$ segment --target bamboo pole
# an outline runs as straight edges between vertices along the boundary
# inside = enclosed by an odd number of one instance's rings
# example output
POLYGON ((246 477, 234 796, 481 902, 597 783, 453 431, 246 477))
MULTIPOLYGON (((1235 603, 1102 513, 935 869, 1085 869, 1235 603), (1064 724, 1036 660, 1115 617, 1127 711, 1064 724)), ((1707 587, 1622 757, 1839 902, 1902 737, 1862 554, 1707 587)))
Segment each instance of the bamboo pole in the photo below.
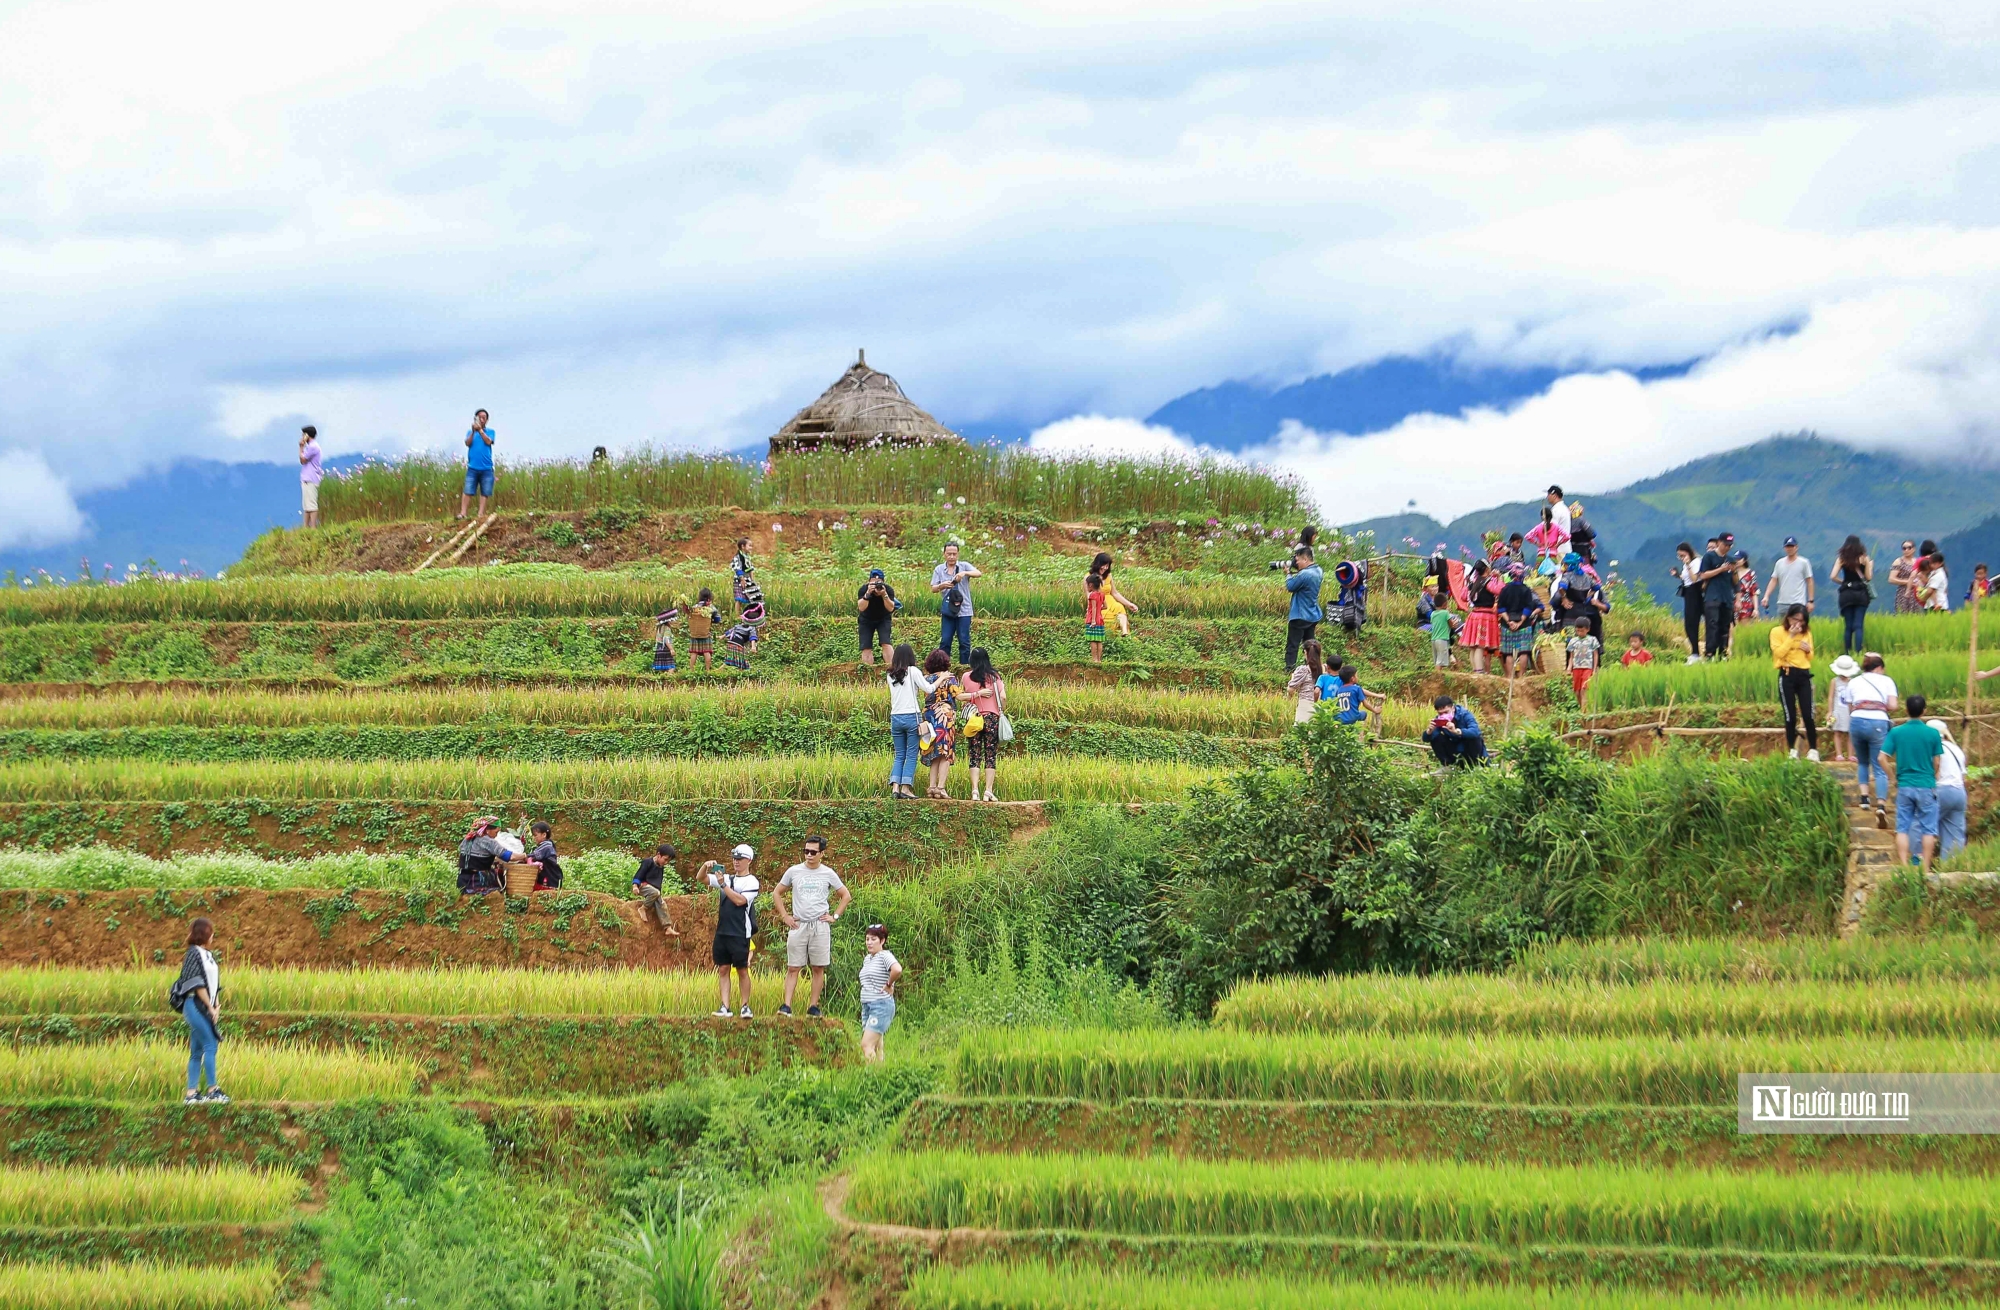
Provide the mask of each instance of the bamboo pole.
POLYGON ((454 564, 481 538, 497 517, 497 512, 487 514, 484 520, 479 522, 476 529, 457 548, 447 563, 454 564))
POLYGON ((1965 702, 1961 712, 1961 726, 1965 739, 1962 745, 1968 766, 1972 760, 1977 686, 1978 658, 1978 618, 1983 598, 1975 595, 1970 602, 1970 639, 1965 702))
POLYGON ((420 573, 430 566, 462 537, 476 526, 477 519, 469 519, 457 529, 435 551, 412 570, 413 574, 420 573))

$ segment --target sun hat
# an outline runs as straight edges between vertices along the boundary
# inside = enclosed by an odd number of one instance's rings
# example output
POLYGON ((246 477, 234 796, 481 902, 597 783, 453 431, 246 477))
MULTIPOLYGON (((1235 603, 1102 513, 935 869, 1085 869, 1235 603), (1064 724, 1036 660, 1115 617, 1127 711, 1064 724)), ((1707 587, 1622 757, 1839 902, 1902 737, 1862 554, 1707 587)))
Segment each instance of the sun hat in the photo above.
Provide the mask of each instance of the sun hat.
POLYGON ((1851 678, 1859 675, 1861 671, 1859 664, 1849 654, 1842 654, 1831 663, 1830 670, 1834 675, 1851 678))
POLYGON ((732 859, 755 859, 755 851, 753 847, 747 844, 738 844, 731 852, 732 859))
POLYGON ((1948 722, 1941 718, 1932 718, 1925 721, 1927 725, 1939 733, 1945 740, 1953 740, 1948 722))

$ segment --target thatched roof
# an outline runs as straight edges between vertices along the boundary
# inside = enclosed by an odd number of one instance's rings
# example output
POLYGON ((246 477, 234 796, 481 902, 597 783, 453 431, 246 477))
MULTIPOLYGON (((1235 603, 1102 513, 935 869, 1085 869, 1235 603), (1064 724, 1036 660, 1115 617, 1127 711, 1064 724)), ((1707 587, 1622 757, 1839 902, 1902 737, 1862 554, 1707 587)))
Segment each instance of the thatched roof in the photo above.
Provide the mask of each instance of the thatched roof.
POLYGON ((893 378, 866 365, 864 350, 842 376, 816 400, 801 410, 770 439, 770 455, 832 448, 852 449, 874 445, 905 446, 962 441, 930 414, 909 400, 893 378))

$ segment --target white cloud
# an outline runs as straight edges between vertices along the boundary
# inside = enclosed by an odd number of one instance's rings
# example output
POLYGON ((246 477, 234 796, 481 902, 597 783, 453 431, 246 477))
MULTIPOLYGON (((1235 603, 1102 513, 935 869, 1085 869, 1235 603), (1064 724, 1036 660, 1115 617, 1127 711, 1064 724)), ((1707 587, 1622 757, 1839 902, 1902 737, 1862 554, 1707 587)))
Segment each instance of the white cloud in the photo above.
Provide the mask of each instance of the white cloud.
POLYGON ((18 450, 0 451, 0 487, 5 489, 6 514, 0 517, 0 548, 56 546, 83 535, 87 522, 65 485, 36 453, 18 450))
POLYGON ((1080 414, 1034 430, 1029 439, 1030 448, 1040 454, 1107 459, 1168 459, 1190 461, 1216 454, 1194 444, 1173 430, 1133 419, 1080 414))

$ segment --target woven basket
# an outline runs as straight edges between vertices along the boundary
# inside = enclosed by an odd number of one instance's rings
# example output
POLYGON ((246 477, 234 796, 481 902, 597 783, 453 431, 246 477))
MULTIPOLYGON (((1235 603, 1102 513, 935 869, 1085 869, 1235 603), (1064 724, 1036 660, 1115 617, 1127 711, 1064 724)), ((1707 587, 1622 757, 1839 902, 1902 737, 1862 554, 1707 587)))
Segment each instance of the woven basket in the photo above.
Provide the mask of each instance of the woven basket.
POLYGON ((538 870, 533 864, 510 864, 505 866, 506 894, 515 897, 526 897, 534 888, 538 870))

